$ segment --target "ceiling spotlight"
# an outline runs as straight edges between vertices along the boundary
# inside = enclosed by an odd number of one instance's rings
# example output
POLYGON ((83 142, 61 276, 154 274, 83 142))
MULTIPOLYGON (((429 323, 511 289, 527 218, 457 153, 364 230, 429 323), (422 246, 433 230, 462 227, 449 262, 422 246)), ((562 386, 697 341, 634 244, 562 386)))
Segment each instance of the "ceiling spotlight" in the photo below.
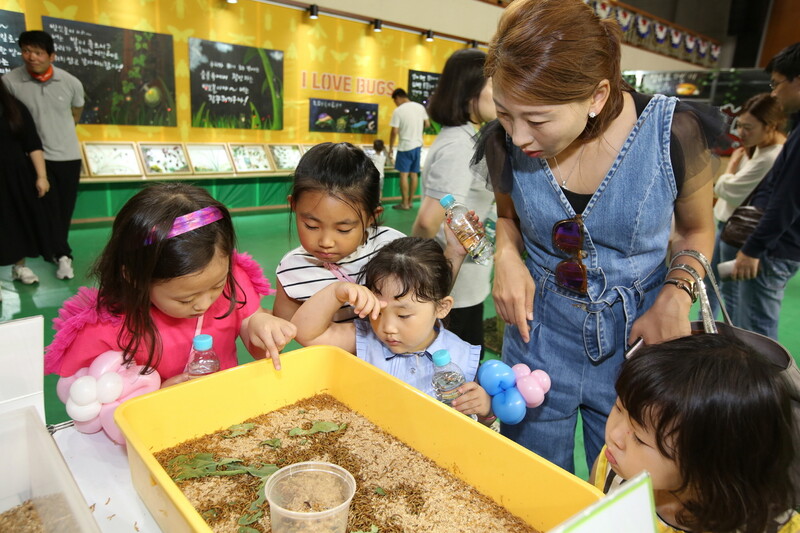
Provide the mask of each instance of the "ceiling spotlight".
POLYGON ((426 41, 431 42, 434 40, 434 35, 433 31, 429 29, 424 33, 426 41))
POLYGON ((318 19, 319 15, 319 9, 318 5, 314 4, 313 4, 308 7, 309 14, 309 18, 312 19, 318 19))
POLYGON ((231 4, 235 4, 239 1, 237 0, 226 0, 227 2, 227 3, 231 4))
POLYGON ((373 31, 376 32, 381 32, 382 30, 382 21, 379 19, 375 19, 373 22, 373 31))

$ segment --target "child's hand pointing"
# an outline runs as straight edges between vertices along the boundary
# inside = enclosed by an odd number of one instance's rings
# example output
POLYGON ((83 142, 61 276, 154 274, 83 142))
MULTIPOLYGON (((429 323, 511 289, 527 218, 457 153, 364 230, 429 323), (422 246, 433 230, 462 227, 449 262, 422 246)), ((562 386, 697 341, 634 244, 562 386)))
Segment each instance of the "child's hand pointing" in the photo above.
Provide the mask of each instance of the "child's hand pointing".
POLYGON ((290 322, 275 316, 265 310, 261 309, 243 321, 241 335, 251 354, 256 359, 264 358, 267 354, 271 357, 274 367, 279 371, 281 367, 278 353, 296 336, 296 326, 290 322))

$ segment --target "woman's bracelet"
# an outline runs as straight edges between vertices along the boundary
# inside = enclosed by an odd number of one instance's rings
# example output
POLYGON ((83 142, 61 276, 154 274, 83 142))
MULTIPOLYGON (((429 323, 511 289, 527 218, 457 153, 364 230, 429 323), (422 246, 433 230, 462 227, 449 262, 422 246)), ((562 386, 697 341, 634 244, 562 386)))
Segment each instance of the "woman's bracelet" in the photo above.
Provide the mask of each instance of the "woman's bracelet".
POLYGON ((677 270, 681 270, 689 274, 694 280, 694 285, 698 284, 703 279, 695 269, 690 265, 681 263, 676 265, 672 266, 668 269, 667 276, 671 273, 677 270))
POLYGON ((706 276, 711 270, 709 263, 707 259, 702 253, 695 250, 686 249, 676 252, 671 258, 670 263, 670 267, 672 267, 678 257, 683 256, 690 257, 698 261, 706 272, 706 276))
POLYGON ((690 297, 692 303, 695 303, 697 299, 697 295, 693 288, 694 284, 687 283, 688 280, 677 278, 669 278, 664 281, 664 285, 671 284, 685 291, 690 297))

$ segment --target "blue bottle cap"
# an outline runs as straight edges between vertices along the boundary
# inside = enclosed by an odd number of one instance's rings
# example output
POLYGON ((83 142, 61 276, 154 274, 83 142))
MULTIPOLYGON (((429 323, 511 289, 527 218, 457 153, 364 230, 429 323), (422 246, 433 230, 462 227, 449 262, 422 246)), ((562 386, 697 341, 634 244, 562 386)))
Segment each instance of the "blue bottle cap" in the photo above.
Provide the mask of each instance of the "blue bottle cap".
POLYGON ((193 346, 195 350, 202 351, 206 351, 211 349, 213 345, 213 337, 208 334, 201 334, 194 337, 193 342, 193 346))
POLYGON ((444 349, 440 349, 433 353, 432 356, 433 363, 438 367, 447 365, 451 361, 451 357, 448 350, 444 349))
POLYGON ((440 199, 440 204, 442 207, 446 208, 451 204, 455 202, 455 199, 452 194, 448 194, 446 195, 440 199))

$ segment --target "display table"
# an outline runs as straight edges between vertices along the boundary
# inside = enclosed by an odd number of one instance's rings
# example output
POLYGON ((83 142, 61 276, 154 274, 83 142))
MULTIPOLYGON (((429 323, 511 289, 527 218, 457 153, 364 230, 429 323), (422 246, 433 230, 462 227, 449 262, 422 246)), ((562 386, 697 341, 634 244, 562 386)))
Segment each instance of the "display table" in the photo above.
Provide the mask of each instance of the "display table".
POLYGON ((161 531, 159 527, 139 497, 132 484, 125 447, 114 444, 102 431, 95 434, 82 434, 72 426, 55 430, 53 437, 88 505, 93 508, 93 515, 99 527, 103 532, 148 533, 161 531))

